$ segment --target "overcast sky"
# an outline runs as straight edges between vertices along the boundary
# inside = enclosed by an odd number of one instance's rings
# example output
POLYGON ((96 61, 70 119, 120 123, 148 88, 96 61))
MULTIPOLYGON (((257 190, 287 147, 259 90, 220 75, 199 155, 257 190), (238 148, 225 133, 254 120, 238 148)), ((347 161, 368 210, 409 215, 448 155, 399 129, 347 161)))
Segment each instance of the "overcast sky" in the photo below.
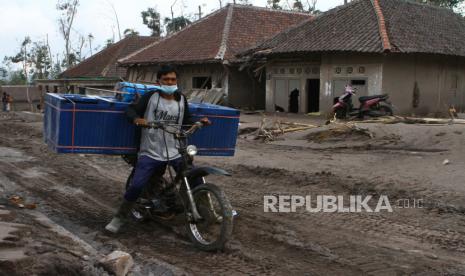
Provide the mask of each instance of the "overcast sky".
MULTIPOLYGON (((198 12, 198 6, 201 5, 203 16, 219 8, 219 0, 101 0, 81 0, 74 26, 74 42, 80 33, 86 36, 90 33, 94 35, 93 47, 104 44, 107 39, 112 38, 114 33, 116 40, 118 39, 115 16, 111 6, 113 5, 119 17, 121 32, 128 28, 133 28, 142 35, 149 35, 150 31, 142 22, 140 12, 150 7, 156 7, 161 14, 162 18, 170 16, 170 4, 176 2, 173 8, 175 16, 184 15, 192 15, 198 12)), ((56 9, 57 0, 0 0, 0 58, 13 55, 19 52, 19 45, 25 36, 30 36, 33 41, 44 40, 48 34, 53 53, 62 52, 64 43, 58 31, 58 21, 59 14, 56 9)), ((343 0, 318 0, 317 9, 324 11, 343 3, 343 0)), ((257 6, 266 6, 266 0, 250 0, 249 2, 257 6)), ((90 51, 87 45, 83 55, 89 56, 90 51)), ((223 0, 223 5, 233 1, 223 0)), ((287 0, 291 5, 293 0, 287 0)), ((281 1, 286 4, 286 0, 281 1)))

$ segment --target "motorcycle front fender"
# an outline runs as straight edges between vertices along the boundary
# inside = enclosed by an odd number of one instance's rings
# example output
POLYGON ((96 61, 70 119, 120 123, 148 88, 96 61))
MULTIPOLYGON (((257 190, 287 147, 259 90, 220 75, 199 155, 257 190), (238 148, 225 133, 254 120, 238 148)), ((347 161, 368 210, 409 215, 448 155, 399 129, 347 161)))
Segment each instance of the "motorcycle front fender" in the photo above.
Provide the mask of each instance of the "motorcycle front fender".
POLYGON ((231 174, 224 170, 219 168, 213 167, 196 167, 186 173, 186 177, 189 179, 193 179, 201 177, 204 177, 208 175, 218 175, 231 176, 231 174))

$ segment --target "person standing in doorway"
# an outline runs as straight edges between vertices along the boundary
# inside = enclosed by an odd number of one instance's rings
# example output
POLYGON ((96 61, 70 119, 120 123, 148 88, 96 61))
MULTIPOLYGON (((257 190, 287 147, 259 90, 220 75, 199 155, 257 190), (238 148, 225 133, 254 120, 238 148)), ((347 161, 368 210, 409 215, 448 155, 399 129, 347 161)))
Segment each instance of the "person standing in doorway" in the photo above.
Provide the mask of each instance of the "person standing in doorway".
POLYGON ((296 87, 296 89, 292 90, 289 96, 289 112, 294 113, 298 113, 299 111, 299 91, 296 87))
POLYGON ((7 96, 6 92, 3 92, 2 99, 2 111, 5 112, 7 111, 7 96))
POLYGON ((7 112, 11 111, 13 101, 13 97, 9 94, 7 94, 7 99, 6 110, 7 112))

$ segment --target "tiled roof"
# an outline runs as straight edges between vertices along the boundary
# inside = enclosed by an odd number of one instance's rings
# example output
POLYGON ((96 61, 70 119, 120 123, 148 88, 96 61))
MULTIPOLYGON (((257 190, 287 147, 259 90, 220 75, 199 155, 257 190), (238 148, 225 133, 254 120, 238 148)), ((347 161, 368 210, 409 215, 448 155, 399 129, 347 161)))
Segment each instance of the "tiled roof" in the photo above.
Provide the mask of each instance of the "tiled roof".
POLYGON ((216 62, 223 60, 234 61, 237 53, 253 46, 292 26, 310 18, 308 14, 293 12, 280 11, 250 6, 230 4, 198 21, 178 32, 118 61, 123 65, 163 63, 183 63, 216 62))
POLYGON ((386 19, 386 25, 391 42, 394 51, 405 53, 428 53, 461 56, 465 56, 465 18, 447 9, 397 0, 379 0, 386 19))
POLYGON ((159 39, 152 37, 137 36, 129 36, 113 44, 88 58, 76 65, 63 72, 59 77, 63 78, 116 78, 125 77, 126 73, 126 68, 118 67, 117 62, 118 59, 138 50, 159 39))
POLYGON ((257 47, 241 54, 249 54, 253 52, 257 55, 274 55, 294 53, 329 52, 335 51, 342 52, 356 52, 377 53, 390 52, 443 54, 461 56, 465 56, 465 18, 447 9, 425 5, 403 0, 357 0, 324 13, 287 31, 277 35, 266 41, 257 47))

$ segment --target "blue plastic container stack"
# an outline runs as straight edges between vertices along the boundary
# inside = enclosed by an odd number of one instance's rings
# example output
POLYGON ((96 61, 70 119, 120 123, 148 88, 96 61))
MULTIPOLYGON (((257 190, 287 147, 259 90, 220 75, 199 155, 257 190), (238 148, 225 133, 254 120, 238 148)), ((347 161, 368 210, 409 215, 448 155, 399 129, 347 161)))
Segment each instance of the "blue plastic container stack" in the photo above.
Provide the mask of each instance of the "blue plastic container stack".
POLYGON ((107 154, 128 154, 136 151, 135 128, 126 118, 124 113, 129 103, 120 102, 115 99, 107 97, 88 96, 67 94, 63 95, 48 93, 45 98, 45 105, 44 128, 45 140, 51 149, 59 153, 84 153, 107 154))
MULTIPOLYGON (((128 121, 124 113, 129 103, 119 101, 110 97, 87 96, 81 95, 48 93, 45 98, 44 137, 45 141, 52 150, 58 153, 110 154, 117 155, 136 153, 136 148, 139 141, 135 140, 136 132, 135 126, 128 121)), ((198 155, 209 156, 234 156, 239 120, 239 111, 231 108, 207 104, 197 104, 189 103, 189 109, 194 120, 198 120, 204 117, 208 117, 213 124, 199 130, 190 138, 189 143, 197 146, 199 150, 198 155)))
POLYGON ((136 95, 137 93, 140 97, 141 96, 148 92, 153 91, 158 89, 158 87, 154 85, 148 85, 135 83, 127 82, 119 82, 117 85, 117 90, 128 93, 129 94, 119 94, 120 98, 121 101, 129 103, 135 100, 136 95))

